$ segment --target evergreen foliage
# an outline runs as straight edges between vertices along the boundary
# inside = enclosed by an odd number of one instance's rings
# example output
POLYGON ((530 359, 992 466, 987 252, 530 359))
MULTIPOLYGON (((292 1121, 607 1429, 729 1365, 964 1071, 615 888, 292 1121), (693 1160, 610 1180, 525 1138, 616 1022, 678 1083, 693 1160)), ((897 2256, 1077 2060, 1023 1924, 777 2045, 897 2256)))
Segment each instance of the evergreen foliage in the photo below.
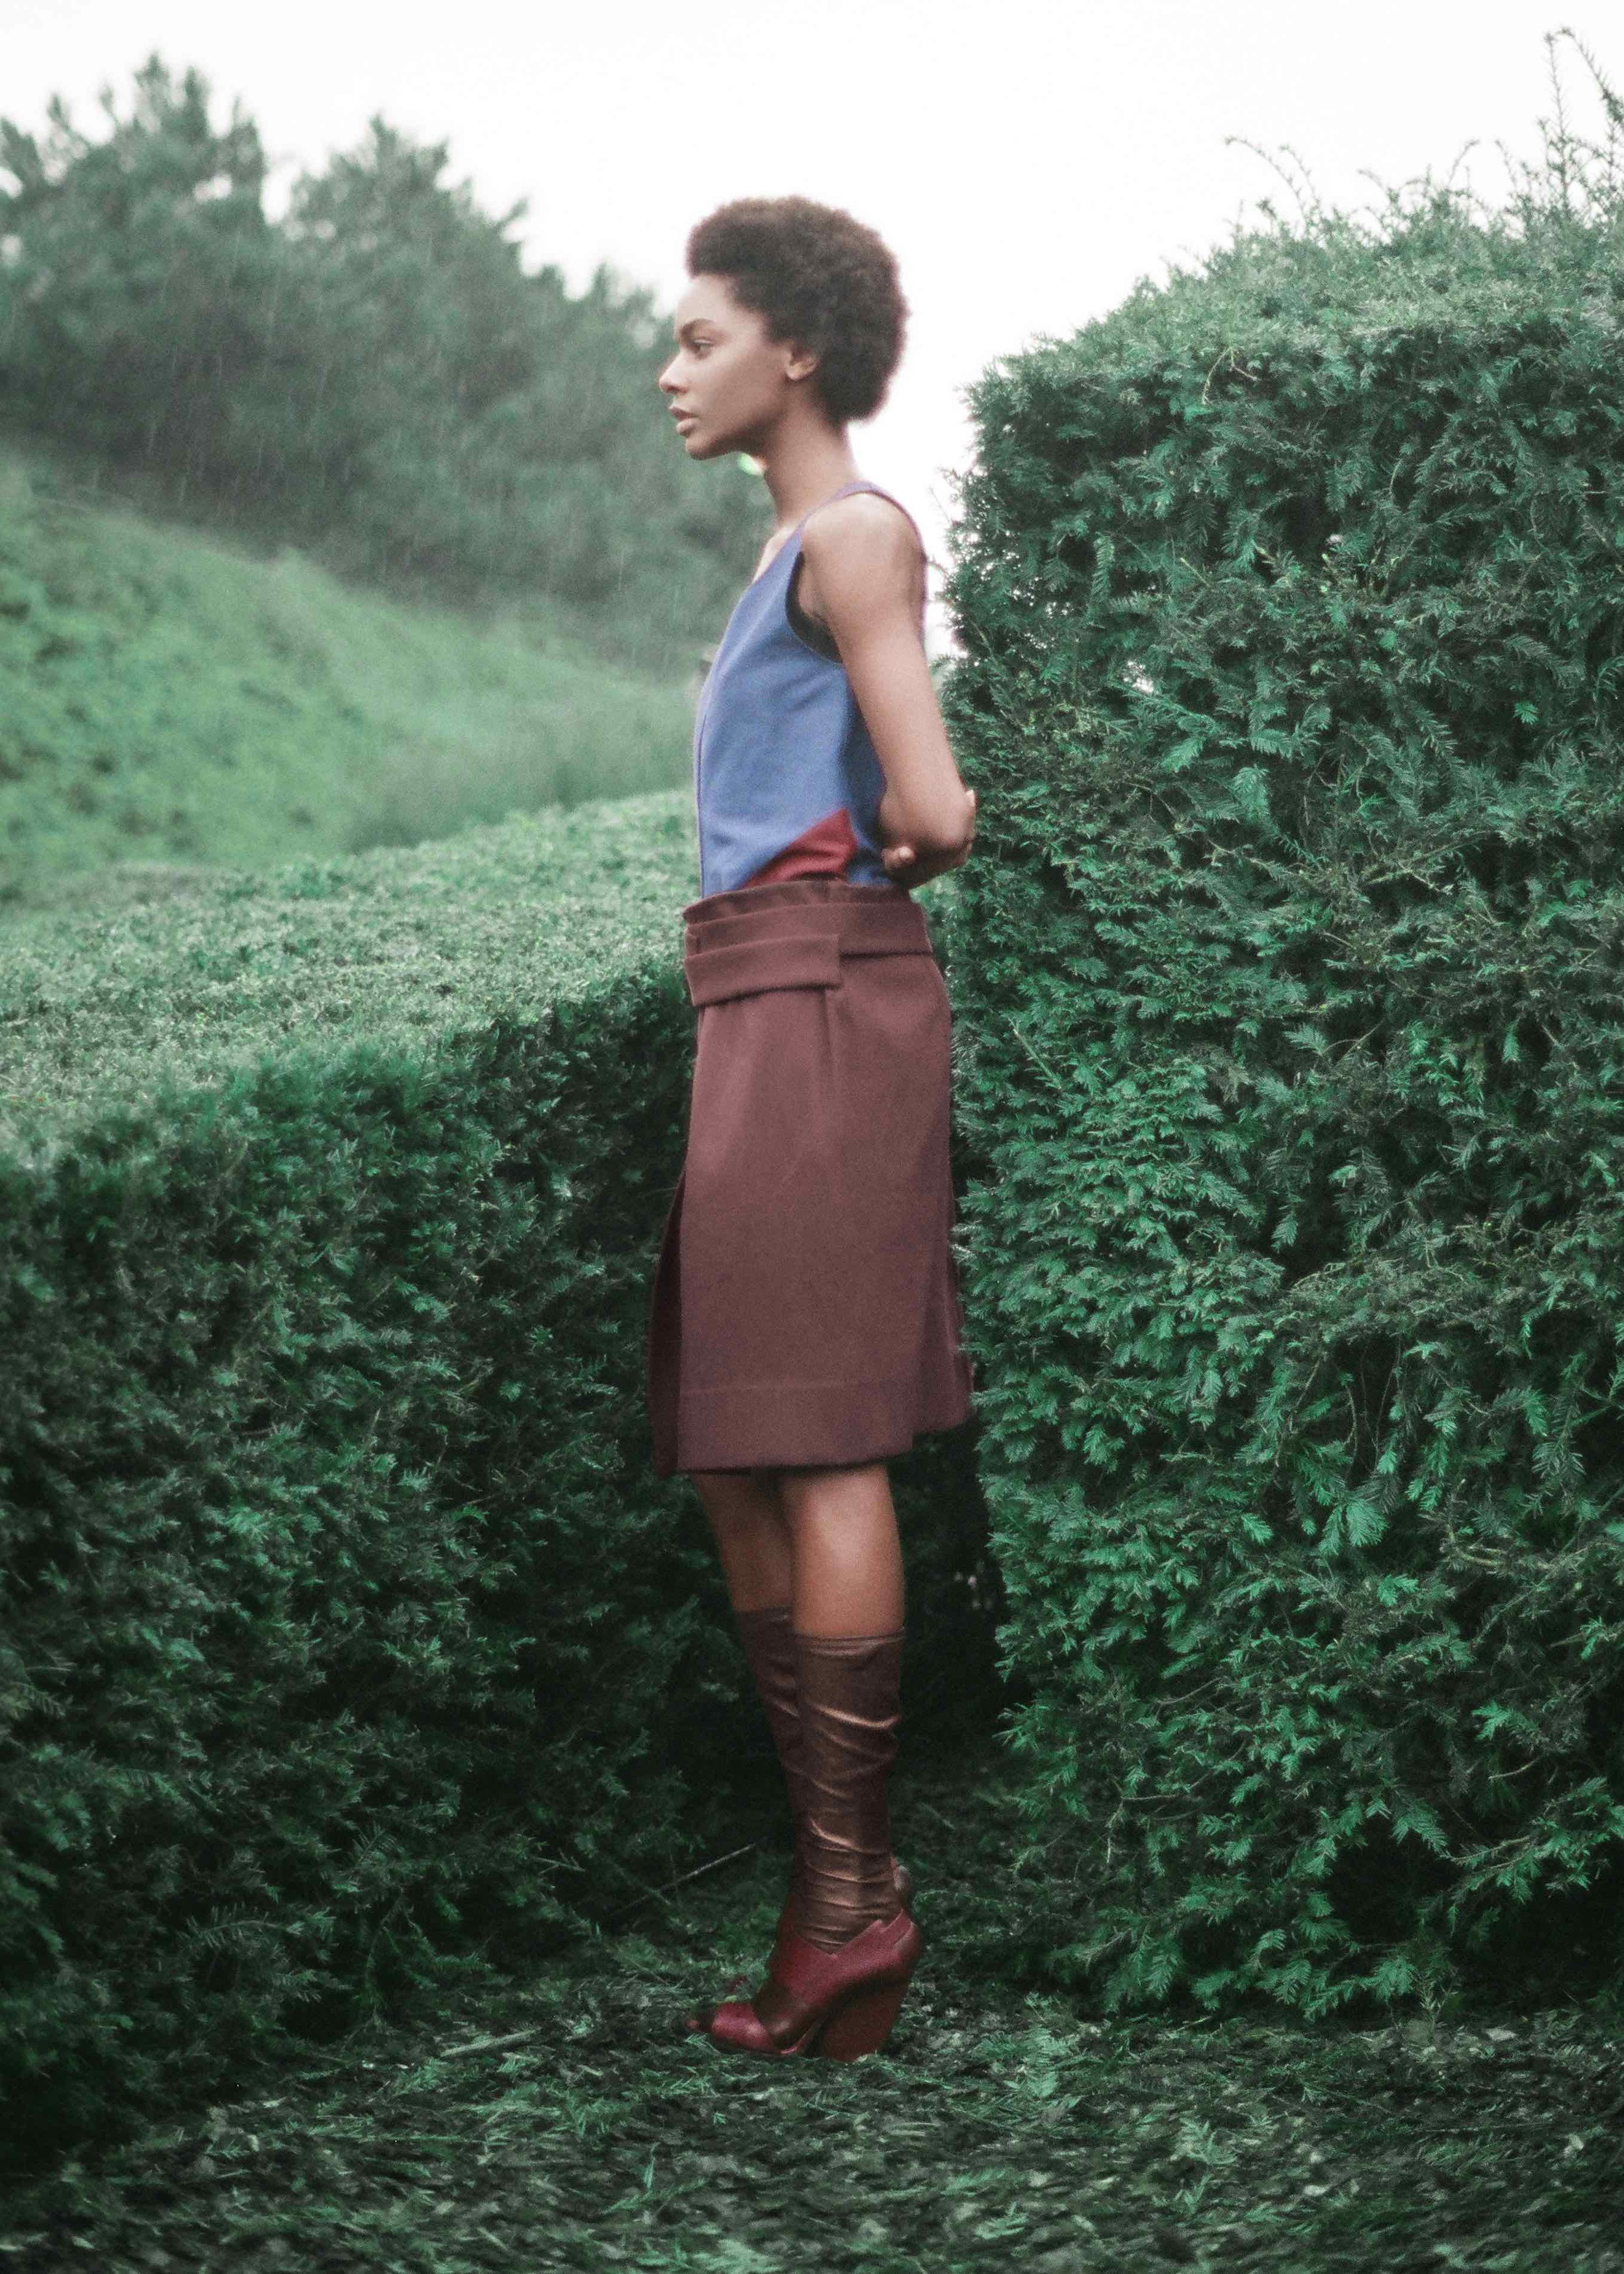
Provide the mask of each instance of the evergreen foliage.
POLYGON ((1499 215, 1430 186, 1369 222, 1327 215, 1261 229, 1079 333, 996 366, 974 390, 980 433, 952 586, 966 657, 951 681, 951 726, 983 803, 977 855, 964 875, 955 997, 967 1042, 958 1095, 974 1171, 965 1210, 986 1487, 1010 1608, 1008 1662, 1032 1689, 1015 1725, 1045 1837, 1075 1847, 1079 1909, 1054 1966, 1119 2001, 1261 1992, 1312 2011, 1361 1992, 1387 1997, 1545 1957, 1616 1978, 1618 1862, 1624 1836, 1624 189, 1612 159, 1556 132, 1547 167, 1499 215))
MULTIPOLYGON (((122 903, 15 918, 0 931, 0 1331, 8 1359, 0 1447, 0 2132, 14 2145, 217 2095, 294 2036, 395 2010, 494 1964, 523 1974, 549 1945, 635 1905, 693 1856, 753 1724, 713 1552, 687 1483, 653 1476, 643 1395, 651 1254, 680 1162, 692 1035, 676 913, 695 887, 691 805, 682 792, 477 831, 443 844, 249 875, 129 877, 122 903)), ((917 1651, 907 1676, 915 1736, 989 1722, 993 1686, 983 1515, 960 1436, 901 1465, 917 1651)))
POLYGON ((681 813, 643 806, 541 832, 515 825, 438 868, 379 855, 340 922, 347 864, 220 887, 210 945, 196 904, 180 906, 163 975, 163 907, 139 907, 64 955, 67 919, 19 923, 7 941, 7 1028, 27 1024, 4 1177, 4 1713, 0 1887, 0 2076, 14 2127, 85 2126, 112 2103, 192 2093, 304 2028, 331 2028, 487 1953, 511 1958, 639 1895, 685 1855, 680 1710, 703 1685, 713 1561, 680 1490, 649 1473, 640 1396, 648 1249, 679 1161, 688 1019, 667 936, 692 858, 681 813), (375 922, 392 880, 403 903, 392 932, 375 922), (506 981, 476 975, 508 937, 506 981), (624 901, 613 881, 630 865, 643 889, 624 901))
POLYGON ((100 139, 78 129, 58 101, 42 137, 0 123, 0 394, 22 427, 91 448, 124 471, 153 474, 171 502, 199 504, 256 531, 320 549, 330 565, 459 593, 538 591, 572 604, 641 655, 686 659, 721 621, 759 546, 760 489, 691 465, 673 442, 654 383, 670 347, 650 295, 599 269, 586 294, 571 297, 556 267, 527 273, 511 232, 523 208, 493 218, 447 175, 447 147, 422 147, 376 119, 361 147, 296 183, 286 215, 273 222, 263 206, 267 163, 254 125, 238 109, 220 126, 197 72, 177 80, 156 56, 139 74, 126 114, 110 102, 100 139))

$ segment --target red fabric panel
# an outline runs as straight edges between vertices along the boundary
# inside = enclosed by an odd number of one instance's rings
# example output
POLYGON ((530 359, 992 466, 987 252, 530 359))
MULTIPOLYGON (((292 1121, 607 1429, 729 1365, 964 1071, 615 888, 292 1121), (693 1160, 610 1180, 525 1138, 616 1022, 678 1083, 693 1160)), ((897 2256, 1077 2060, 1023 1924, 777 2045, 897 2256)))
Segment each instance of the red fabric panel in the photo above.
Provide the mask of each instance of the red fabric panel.
POLYGON ((860 847, 846 808, 840 807, 817 822, 746 881, 748 886, 823 876, 844 878, 850 861, 860 847))

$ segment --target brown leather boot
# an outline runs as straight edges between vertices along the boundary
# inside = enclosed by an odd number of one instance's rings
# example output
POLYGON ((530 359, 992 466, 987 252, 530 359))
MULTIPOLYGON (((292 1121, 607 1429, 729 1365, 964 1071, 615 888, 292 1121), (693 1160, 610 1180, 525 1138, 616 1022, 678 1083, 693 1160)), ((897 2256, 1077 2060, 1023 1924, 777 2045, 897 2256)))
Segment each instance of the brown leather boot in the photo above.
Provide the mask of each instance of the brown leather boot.
POLYGON ((763 1983, 748 2000, 732 1999, 691 2015, 688 2025, 726 2050, 771 2059, 810 2053, 846 2060, 880 2051, 886 2045, 922 1945, 916 1924, 897 1901, 889 1834, 887 1779, 896 1748, 902 1636, 836 1638, 794 1636, 801 1767, 807 1798, 799 1914, 795 1924, 778 1937, 763 1983))
POLYGON ((888 1773, 896 1752, 903 1637, 900 1633, 853 1638, 793 1636, 806 1799, 802 1871, 795 1924, 800 1939, 828 1953, 837 1950, 871 1925, 893 1920, 900 1908, 894 1879, 887 1798, 888 1773))
MULTIPOLYGON (((733 1613, 741 1640, 764 1708, 785 1777, 793 1821, 794 1845, 790 1886, 778 1924, 780 1937, 796 1924, 804 1875, 804 1826, 808 1800, 797 1689, 797 1662, 788 1605, 733 1613)), ((891 1869, 897 1906, 909 1909, 913 1883, 906 1867, 892 1856, 891 1869)))

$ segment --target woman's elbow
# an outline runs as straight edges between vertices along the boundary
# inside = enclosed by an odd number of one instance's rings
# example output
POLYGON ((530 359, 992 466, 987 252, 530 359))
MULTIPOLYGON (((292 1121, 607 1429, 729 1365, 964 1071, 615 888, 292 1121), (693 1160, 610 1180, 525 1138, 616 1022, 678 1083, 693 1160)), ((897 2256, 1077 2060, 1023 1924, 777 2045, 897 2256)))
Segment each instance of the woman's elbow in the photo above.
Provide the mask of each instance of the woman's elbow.
POLYGON ((971 841, 970 832, 963 829, 929 833, 921 832, 914 841, 915 855, 934 864, 958 865, 967 856, 971 841))
POLYGON ((967 853, 974 835, 974 816, 967 804, 958 810, 931 815, 913 839, 920 854, 934 859, 959 860, 967 853))
POLYGON ((903 798, 891 792, 882 802, 879 817, 887 842, 909 844, 917 857, 943 862, 961 859, 969 847, 975 826, 975 802, 973 793, 962 789, 957 796, 951 791, 903 798))

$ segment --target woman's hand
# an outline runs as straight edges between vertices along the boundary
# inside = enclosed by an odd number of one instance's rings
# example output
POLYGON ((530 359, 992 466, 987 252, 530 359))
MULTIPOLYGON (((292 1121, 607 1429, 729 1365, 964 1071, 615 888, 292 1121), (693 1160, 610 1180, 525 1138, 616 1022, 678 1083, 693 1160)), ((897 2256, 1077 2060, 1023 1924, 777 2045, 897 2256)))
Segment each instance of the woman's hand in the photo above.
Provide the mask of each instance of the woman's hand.
POLYGON ((966 788, 964 793, 967 811, 966 831, 962 844, 951 850, 919 855, 913 847, 904 842, 883 847, 882 859, 890 878, 906 888, 913 888, 966 862, 974 840, 977 793, 966 788))

